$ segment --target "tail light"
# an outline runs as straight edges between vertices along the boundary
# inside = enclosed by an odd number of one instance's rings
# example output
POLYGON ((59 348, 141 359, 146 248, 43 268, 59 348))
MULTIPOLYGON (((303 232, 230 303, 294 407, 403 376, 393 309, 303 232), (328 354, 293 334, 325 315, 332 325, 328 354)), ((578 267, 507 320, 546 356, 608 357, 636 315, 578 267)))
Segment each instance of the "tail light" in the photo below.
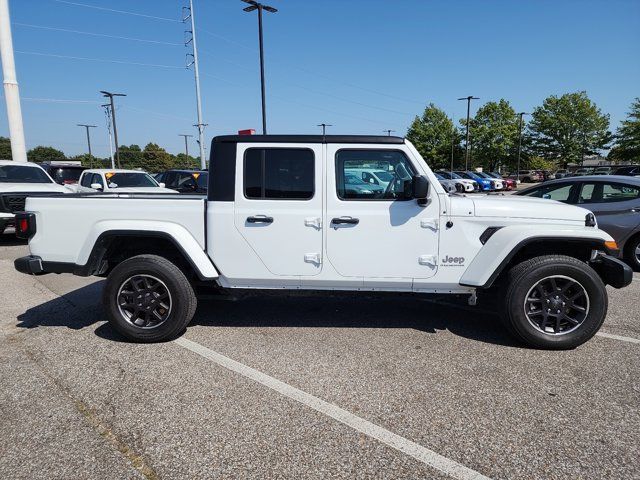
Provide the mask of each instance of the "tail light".
POLYGON ((19 238, 28 239, 35 235, 36 231, 36 217, 34 213, 26 212, 17 212, 15 219, 15 226, 16 236, 19 238))

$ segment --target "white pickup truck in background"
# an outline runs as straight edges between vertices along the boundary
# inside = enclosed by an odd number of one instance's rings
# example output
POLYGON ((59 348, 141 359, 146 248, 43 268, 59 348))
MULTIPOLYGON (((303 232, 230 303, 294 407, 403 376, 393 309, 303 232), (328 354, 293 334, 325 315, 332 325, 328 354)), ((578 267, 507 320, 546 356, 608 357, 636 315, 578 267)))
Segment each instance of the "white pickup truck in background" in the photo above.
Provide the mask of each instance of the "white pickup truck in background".
POLYGON ((56 183, 43 168, 34 163, 26 162, 17 162, 9 160, 0 160, 0 236, 9 227, 14 227, 15 212, 24 211, 25 200, 28 195, 56 194, 71 193, 67 188, 56 183))
POLYGON ((412 144, 399 136, 217 136, 212 142, 208 197, 134 194, 82 194, 51 198, 28 198, 25 212, 18 215, 21 235, 29 239, 30 255, 15 261, 18 271, 33 274, 64 273, 105 276, 104 301, 112 326, 128 338, 146 342, 169 340, 184 331, 196 309, 195 285, 215 288, 413 292, 417 294, 465 294, 470 304, 494 298, 509 330, 532 347, 557 349, 572 348, 592 338, 607 315, 606 283, 620 289, 632 281, 632 269, 609 254, 618 248, 610 236, 597 228, 595 217, 587 210, 546 200, 517 197, 447 194, 412 144), (386 172, 391 179, 383 187, 375 189, 348 181, 353 172, 386 172))

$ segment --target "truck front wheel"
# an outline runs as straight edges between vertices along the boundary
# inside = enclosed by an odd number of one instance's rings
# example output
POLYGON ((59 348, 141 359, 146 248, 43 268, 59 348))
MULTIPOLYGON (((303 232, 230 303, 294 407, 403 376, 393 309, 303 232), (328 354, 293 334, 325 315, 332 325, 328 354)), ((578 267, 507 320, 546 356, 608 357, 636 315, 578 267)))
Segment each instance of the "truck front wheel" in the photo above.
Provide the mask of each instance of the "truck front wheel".
POLYGON ((140 255, 128 259, 117 265, 107 278, 103 294, 103 302, 109 314, 109 321, 115 330, 130 340, 149 343, 170 340, 179 335, 190 322, 196 310, 197 302, 193 288, 186 277, 178 267, 163 257, 152 255, 140 255))
POLYGON ((504 302, 504 314, 506 322, 514 334, 530 346, 546 349, 572 349, 582 344, 594 336, 601 326, 607 313, 608 299, 605 285, 595 271, 587 264, 571 257, 559 255, 550 255, 532 258, 513 267, 508 273, 506 294, 504 302))

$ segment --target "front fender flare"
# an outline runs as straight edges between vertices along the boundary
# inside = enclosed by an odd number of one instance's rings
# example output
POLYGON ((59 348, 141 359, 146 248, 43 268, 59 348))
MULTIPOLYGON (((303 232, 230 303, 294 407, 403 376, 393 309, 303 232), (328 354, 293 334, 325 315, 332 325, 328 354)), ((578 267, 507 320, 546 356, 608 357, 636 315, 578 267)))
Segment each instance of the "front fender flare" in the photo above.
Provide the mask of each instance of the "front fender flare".
POLYGON ((482 288, 489 288, 521 249, 533 243, 550 241, 577 242, 583 244, 588 244, 596 249, 606 250, 604 242, 613 240, 611 236, 605 232, 593 227, 546 225, 524 225, 504 227, 494 233, 480 250, 464 272, 459 282, 463 286, 482 288))

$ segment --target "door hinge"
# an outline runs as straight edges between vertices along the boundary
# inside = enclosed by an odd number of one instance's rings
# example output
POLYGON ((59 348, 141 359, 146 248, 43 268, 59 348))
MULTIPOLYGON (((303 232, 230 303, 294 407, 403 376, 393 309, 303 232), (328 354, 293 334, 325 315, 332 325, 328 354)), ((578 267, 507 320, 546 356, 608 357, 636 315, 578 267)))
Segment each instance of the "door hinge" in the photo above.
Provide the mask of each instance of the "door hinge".
POLYGON ((321 264, 321 257, 319 253, 308 253, 304 255, 304 262, 307 263, 312 263, 318 266, 321 264))
POLYGON ((422 255, 418 257, 418 262, 421 266, 422 265, 433 267, 437 267, 437 257, 434 255, 422 255))
POLYGON ((322 227, 322 219, 319 217, 306 217, 304 221, 305 226, 312 227, 317 229, 321 229, 322 227))
POLYGON ((428 219, 422 219, 420 222, 420 226, 423 228, 429 228, 435 231, 439 230, 439 219, 430 218, 428 219))

